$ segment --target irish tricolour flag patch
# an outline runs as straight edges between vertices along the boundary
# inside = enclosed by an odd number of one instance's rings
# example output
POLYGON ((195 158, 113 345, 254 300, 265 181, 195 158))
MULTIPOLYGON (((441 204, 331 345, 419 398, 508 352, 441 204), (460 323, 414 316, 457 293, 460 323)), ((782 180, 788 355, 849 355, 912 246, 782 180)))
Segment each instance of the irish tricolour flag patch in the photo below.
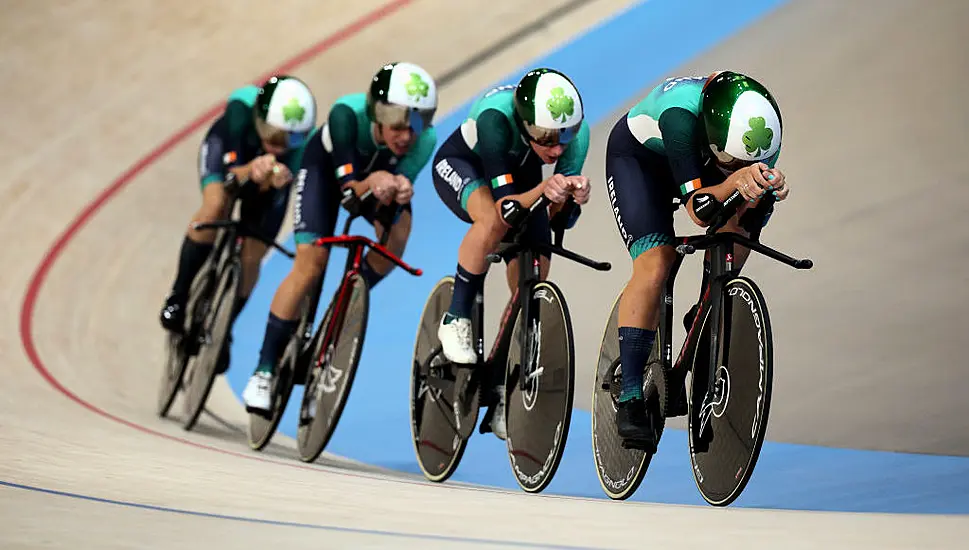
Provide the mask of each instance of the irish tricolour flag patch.
POLYGON ((683 195, 693 192, 701 187, 700 183, 700 179, 694 179, 680 186, 680 193, 683 195))
POLYGON ((503 174, 492 179, 491 184, 492 188, 497 188, 509 184, 513 183, 513 177, 509 174, 503 174))

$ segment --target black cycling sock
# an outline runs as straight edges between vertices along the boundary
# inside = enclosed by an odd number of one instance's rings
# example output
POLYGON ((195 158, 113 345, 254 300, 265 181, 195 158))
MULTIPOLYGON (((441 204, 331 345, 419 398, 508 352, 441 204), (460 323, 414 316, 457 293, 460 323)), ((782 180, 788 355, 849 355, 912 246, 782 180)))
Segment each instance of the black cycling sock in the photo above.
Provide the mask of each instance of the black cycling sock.
POLYGON ((268 318, 264 339, 260 352, 259 363, 255 372, 274 372, 276 363, 280 355, 281 350, 295 331, 298 325, 298 320, 284 320, 279 318, 270 312, 268 318))
POLYGON ((387 275, 378 273, 365 257, 361 262, 361 267, 360 271, 369 288, 372 289, 387 275))
POLYGON ((622 389, 619 401, 623 402, 638 398, 643 399, 642 391, 644 371, 655 337, 655 331, 633 327, 619 327, 620 358, 622 369, 622 389))
POLYGON ((192 240, 186 234, 181 247, 177 275, 171 290, 171 295, 183 300, 188 296, 193 280, 208 257, 214 245, 210 243, 200 243, 192 240))
POLYGON ((481 290, 485 281, 486 273, 478 274, 474 274, 468 271, 458 264, 457 267, 452 300, 444 322, 447 324, 457 318, 470 318, 474 300, 476 296, 481 290))

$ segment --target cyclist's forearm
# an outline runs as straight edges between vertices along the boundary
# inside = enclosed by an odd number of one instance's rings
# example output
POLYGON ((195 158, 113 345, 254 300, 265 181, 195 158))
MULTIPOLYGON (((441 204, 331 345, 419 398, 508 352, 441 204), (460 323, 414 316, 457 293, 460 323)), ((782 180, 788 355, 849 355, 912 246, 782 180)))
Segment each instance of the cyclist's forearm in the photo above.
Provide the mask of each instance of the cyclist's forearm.
POLYGON ((544 181, 543 183, 528 191, 518 194, 512 194, 499 198, 496 202, 499 204, 506 200, 516 200, 524 208, 529 208, 540 199, 544 192, 544 181))
POLYGON ((708 194, 713 196, 718 201, 722 203, 725 200, 732 194, 735 188, 732 183, 725 182, 709 187, 703 187, 697 190, 692 194, 687 202, 686 209, 692 220, 698 225, 705 228, 709 223, 702 221, 696 214, 695 209, 695 199, 698 194, 708 194))

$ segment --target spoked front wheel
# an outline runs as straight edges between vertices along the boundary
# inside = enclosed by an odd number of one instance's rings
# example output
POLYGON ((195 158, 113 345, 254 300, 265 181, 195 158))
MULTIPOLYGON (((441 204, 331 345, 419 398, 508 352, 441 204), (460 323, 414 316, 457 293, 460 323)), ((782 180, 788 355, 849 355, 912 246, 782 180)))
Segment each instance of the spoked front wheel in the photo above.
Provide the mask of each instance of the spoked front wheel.
POLYGON ((507 432, 506 443, 508 456, 516 481, 525 492, 535 493, 543 491, 552 480, 563 455, 570 425, 573 400, 574 376, 574 348, 571 322, 567 305, 560 290, 551 282, 543 281, 534 285, 529 293, 531 320, 523 319, 524 309, 520 310, 513 329, 507 362, 505 386, 505 401, 507 432), (527 343, 528 355, 524 353, 522 342, 527 343))
POLYGON ((330 439, 341 416, 353 382, 359 361, 367 325, 369 306, 369 289, 362 276, 355 274, 343 285, 334 300, 343 302, 336 310, 338 314, 334 320, 332 303, 314 339, 315 344, 311 353, 307 358, 309 364, 299 418, 297 444, 300 457, 305 463, 315 461, 322 452, 330 439))
POLYGON ((166 332, 166 360, 159 389, 156 412, 161 417, 166 417, 183 383, 183 378, 189 362, 198 350, 198 332, 207 311, 212 288, 215 283, 211 257, 200 270, 192 284, 186 307, 186 314, 181 333, 166 332))
MULTIPOLYGON (((454 411, 455 395, 455 369, 443 354, 438 336, 438 327, 444 314, 449 309, 455 278, 448 276, 439 281, 432 291, 424 307, 416 336, 412 365, 410 396, 411 427, 412 437, 418 463, 425 477, 430 481, 442 482, 448 479, 457 468, 467 445, 467 439, 459 433, 454 411)), ((472 408, 476 418, 478 410, 476 404, 472 408)))
MULTIPOLYGON (((598 362, 592 392, 592 435, 593 455, 600 484, 608 497, 615 500, 625 500, 635 492, 643 480, 653 455, 642 450, 624 446, 616 425, 616 415, 622 380, 622 368, 619 351, 618 324, 619 296, 615 301, 601 341, 598 362)), ((666 341, 664 332, 659 330, 644 371, 644 396, 655 431, 658 445, 664 426, 671 392, 660 353, 666 341)))
POLYGON ((184 430, 192 430, 205 405, 215 379, 219 362, 223 360, 226 352, 226 341, 231 330, 233 306, 238 290, 241 273, 241 264, 238 259, 234 259, 225 265, 220 277, 210 306, 199 330, 202 340, 198 355, 193 360, 186 378, 186 384, 183 426, 184 430))
MULTIPOLYGON (((771 396, 773 359, 771 327, 764 297, 754 282, 744 276, 729 280, 723 291, 723 319, 717 368, 712 392, 708 392, 708 367, 709 345, 698 348, 695 358, 691 388, 689 423, 689 445, 694 479, 703 498, 713 506, 728 506, 741 494, 752 474, 765 437, 771 396)), ((713 322, 708 311, 702 325, 701 342, 707 342, 712 328, 721 324, 713 322)))

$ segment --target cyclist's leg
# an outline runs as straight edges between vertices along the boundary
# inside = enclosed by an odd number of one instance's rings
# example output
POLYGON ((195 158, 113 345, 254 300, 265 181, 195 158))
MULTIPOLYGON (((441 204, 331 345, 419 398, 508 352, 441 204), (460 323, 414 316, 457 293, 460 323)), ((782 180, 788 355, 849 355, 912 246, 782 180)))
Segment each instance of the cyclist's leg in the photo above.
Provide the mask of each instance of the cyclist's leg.
POLYGON ((268 410, 271 399, 271 384, 277 363, 286 345, 295 332, 299 322, 299 304, 323 274, 328 257, 328 249, 312 245, 317 238, 333 235, 339 206, 339 193, 319 140, 315 140, 306 148, 302 165, 298 173, 295 189, 294 220, 296 255, 289 273, 277 289, 272 301, 257 366, 243 394, 247 408, 268 410))
MULTIPOLYGON (((390 235, 387 241, 386 245, 389 250, 399 257, 403 255, 411 230, 412 216, 412 205, 409 203, 402 206, 401 211, 393 221, 390 230, 390 235)), ((361 272, 368 285, 372 289, 385 277, 386 277, 395 266, 393 262, 372 251, 368 251, 364 256, 361 263, 361 272)), ((382 238, 385 229, 381 223, 368 218, 374 226, 376 235, 378 239, 382 238)))
POLYGON ((619 303, 618 333, 623 380, 617 419, 618 432, 623 437, 649 441, 653 438, 643 404, 642 386, 644 368, 654 342, 659 320, 659 301, 670 269, 675 258, 673 246, 672 191, 675 187, 664 158, 645 150, 629 136, 623 118, 613 131, 608 144, 606 163, 607 186, 619 232, 634 262, 632 276, 623 290, 619 303))
POLYGON ((457 217, 471 225, 460 245, 452 300, 448 311, 443 317, 438 333, 446 358, 457 363, 468 364, 477 362, 477 355, 473 344, 470 318, 475 296, 482 291, 488 267, 486 256, 497 247, 506 229, 496 210, 490 189, 485 182, 480 167, 465 159, 449 154, 451 148, 447 142, 438 152, 434 160, 433 177, 436 191, 442 200, 457 217))
MULTIPOLYGON (((164 328, 176 331, 181 330, 184 317, 184 309, 193 280, 211 252, 216 233, 215 230, 197 231, 190 226, 185 234, 180 248, 177 272, 172 287, 160 314, 160 320, 164 328)), ((217 221, 228 215, 229 200, 224 188, 224 172, 222 157, 224 150, 223 139, 217 133, 210 130, 200 146, 198 157, 199 174, 202 193, 202 204, 192 217, 192 223, 217 221)))
MULTIPOLYGON (((282 189, 275 189, 261 193, 254 193, 243 198, 240 208, 240 217, 242 222, 254 228, 267 237, 276 238, 285 218, 291 187, 288 186, 282 189)), ((246 237, 241 252, 242 272, 242 281, 232 312, 233 323, 245 305, 258 280, 262 261, 270 247, 259 239, 246 237)))

